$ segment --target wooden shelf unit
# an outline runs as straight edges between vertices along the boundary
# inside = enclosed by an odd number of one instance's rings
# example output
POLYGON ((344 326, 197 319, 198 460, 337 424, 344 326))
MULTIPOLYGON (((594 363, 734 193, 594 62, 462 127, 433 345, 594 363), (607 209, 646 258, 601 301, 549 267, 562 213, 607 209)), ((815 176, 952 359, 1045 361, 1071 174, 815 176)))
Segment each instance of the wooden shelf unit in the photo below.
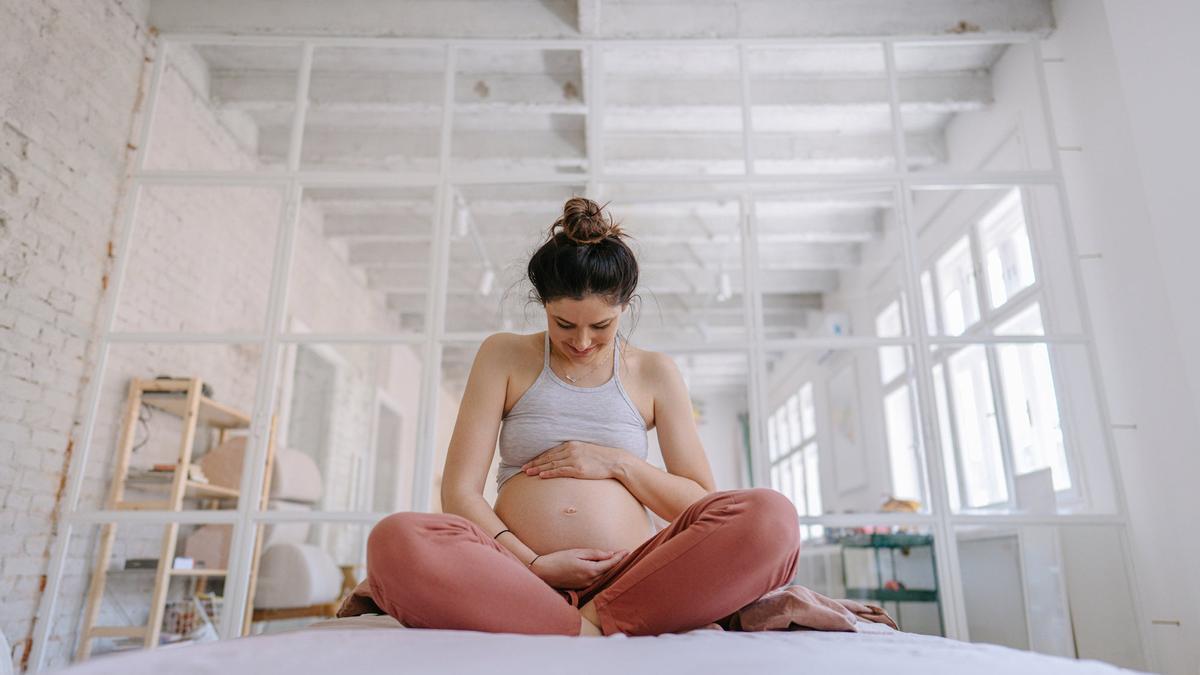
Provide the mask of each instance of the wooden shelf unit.
MULTIPOLYGON (((203 395, 203 381, 199 378, 173 379, 134 379, 130 380, 116 455, 116 463, 106 506, 107 510, 155 510, 182 511, 185 499, 207 500, 211 508, 219 508, 221 502, 239 498, 239 490, 189 480, 188 473, 198 426, 207 426, 218 430, 219 442, 225 442, 229 430, 249 429, 251 422, 250 415, 203 395), (138 415, 143 404, 183 419, 178 459, 169 481, 131 479, 128 475, 138 415), (168 493, 167 499, 151 501, 126 501, 126 487, 152 491, 161 488, 168 493)), ((178 543, 179 523, 165 523, 147 624, 140 626, 96 626, 108 574, 118 571, 109 569, 118 523, 107 523, 102 526, 100 543, 97 548, 76 656, 77 661, 88 659, 95 638, 142 637, 145 649, 158 648, 170 578, 190 578, 199 586, 208 578, 227 576, 226 569, 176 569, 172 567, 178 543)), ((270 425, 263 500, 265 504, 275 452, 275 421, 273 417, 270 425)), ((257 530, 251 573, 251 599, 261 551, 261 525, 257 530)), ((247 615, 253 602, 247 601, 247 615)))

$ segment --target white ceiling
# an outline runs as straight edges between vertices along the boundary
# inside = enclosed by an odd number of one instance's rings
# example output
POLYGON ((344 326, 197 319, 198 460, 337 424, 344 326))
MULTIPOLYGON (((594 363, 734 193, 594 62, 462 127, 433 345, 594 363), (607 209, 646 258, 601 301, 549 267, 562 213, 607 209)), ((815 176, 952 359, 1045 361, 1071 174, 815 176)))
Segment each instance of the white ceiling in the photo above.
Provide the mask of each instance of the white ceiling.
MULTIPOLYGON (((682 40, 677 46, 615 43, 602 50, 602 106, 590 113, 582 52, 576 49, 474 47, 458 50, 451 160, 453 172, 469 175, 526 172, 581 174, 588 169, 588 114, 598 114, 598 143, 607 175, 717 175, 744 172, 738 52, 731 46, 691 46, 682 40)), ((964 22, 978 30, 1039 32, 1051 29, 1048 1, 972 2, 966 9, 952 2, 635 2, 469 1, 387 3, 292 1, 287 12, 271 13, 277 2, 154 0, 150 17, 161 30, 340 35, 396 35, 420 29, 425 37, 581 37, 701 37, 714 16, 732 12, 741 22, 741 34, 775 34, 809 16, 796 35, 907 35, 943 32, 964 22)), ((879 45, 753 46, 748 51, 754 169, 761 174, 841 174, 895 169, 883 50, 879 45)), ((744 340, 738 201, 706 189, 682 184, 605 186, 611 209, 635 237, 642 268, 644 306, 638 332, 651 342, 744 340)), ((318 47, 314 56, 301 164, 304 169, 438 172, 444 50, 437 48, 318 47)), ((765 323, 772 336, 812 334, 825 298, 864 264, 863 250, 884 236, 891 194, 808 195, 771 192, 757 203, 765 323)), ((456 198, 447 308, 448 331, 535 330, 542 311, 525 303, 524 264, 570 195, 584 193, 582 174, 579 185, 464 186, 456 198), (479 291, 488 268, 496 275, 486 296, 479 291)), ((433 190, 411 189, 312 189, 307 196, 324 213, 324 233, 396 312, 398 328, 421 330, 427 295, 433 190)), ((296 47, 200 46, 175 50, 174 60, 200 96, 264 165, 279 165, 286 159, 300 57, 296 47)), ((987 45, 902 46, 895 52, 910 166, 931 167, 944 160, 943 128, 956 113, 985 109, 991 102, 990 68, 1006 47, 987 45)), ((696 370, 693 386, 723 386, 744 380, 744 366, 710 358, 713 368, 696 370)), ((449 373, 462 374, 473 349, 449 350, 449 373)))

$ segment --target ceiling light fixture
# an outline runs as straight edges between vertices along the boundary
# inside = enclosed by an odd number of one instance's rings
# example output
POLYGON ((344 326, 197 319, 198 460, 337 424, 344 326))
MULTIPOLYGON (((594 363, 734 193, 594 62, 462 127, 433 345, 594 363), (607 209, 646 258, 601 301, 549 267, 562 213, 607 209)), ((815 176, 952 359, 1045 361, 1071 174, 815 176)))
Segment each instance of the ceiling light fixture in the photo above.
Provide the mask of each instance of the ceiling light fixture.
POLYGON ((720 272, 719 281, 719 290, 717 296, 717 300, 720 302, 724 302, 733 296, 731 278, 728 272, 720 272))
POLYGON ((457 237, 462 238, 468 236, 469 232, 470 215, 467 207, 461 196, 456 194, 455 199, 455 225, 454 232, 457 237))

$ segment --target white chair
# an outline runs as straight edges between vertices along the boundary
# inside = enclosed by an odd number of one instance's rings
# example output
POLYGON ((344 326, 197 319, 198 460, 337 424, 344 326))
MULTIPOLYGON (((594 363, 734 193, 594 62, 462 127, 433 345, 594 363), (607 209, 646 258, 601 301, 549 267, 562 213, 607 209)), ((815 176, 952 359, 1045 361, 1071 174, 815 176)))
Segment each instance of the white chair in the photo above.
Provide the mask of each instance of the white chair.
MULTIPOLYGON (((287 522, 267 525, 263 529, 263 540, 255 584, 252 621, 264 621, 317 616, 333 616, 342 596, 354 587, 353 569, 339 567, 327 551, 308 542, 311 526, 309 522, 287 522)), ((267 510, 290 511, 310 511, 321 499, 323 488, 320 471, 313 459, 301 451, 278 447, 273 463, 267 510)), ((201 458, 201 468, 211 483, 236 489, 240 484, 245 448, 245 437, 236 437, 228 440, 201 458)), ((187 541, 184 554, 205 562, 209 567, 223 567, 228 558, 229 525, 207 525, 200 528, 187 541)))

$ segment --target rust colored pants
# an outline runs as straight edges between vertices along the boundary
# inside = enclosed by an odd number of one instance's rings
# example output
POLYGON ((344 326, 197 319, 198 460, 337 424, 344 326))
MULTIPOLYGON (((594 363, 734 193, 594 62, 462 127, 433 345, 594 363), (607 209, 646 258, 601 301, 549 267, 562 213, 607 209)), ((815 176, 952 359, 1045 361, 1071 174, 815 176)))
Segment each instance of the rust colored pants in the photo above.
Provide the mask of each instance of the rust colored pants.
POLYGON ((370 532, 367 548, 368 579, 371 597, 382 610, 409 627, 535 634, 579 635, 579 607, 593 600, 603 634, 654 635, 695 629, 724 618, 767 593, 792 581, 799 556, 799 529, 795 507, 782 493, 763 487, 710 493, 690 505, 675 519, 583 589, 555 589, 542 580, 516 556, 469 519, 455 514, 400 512, 382 519, 370 532))

